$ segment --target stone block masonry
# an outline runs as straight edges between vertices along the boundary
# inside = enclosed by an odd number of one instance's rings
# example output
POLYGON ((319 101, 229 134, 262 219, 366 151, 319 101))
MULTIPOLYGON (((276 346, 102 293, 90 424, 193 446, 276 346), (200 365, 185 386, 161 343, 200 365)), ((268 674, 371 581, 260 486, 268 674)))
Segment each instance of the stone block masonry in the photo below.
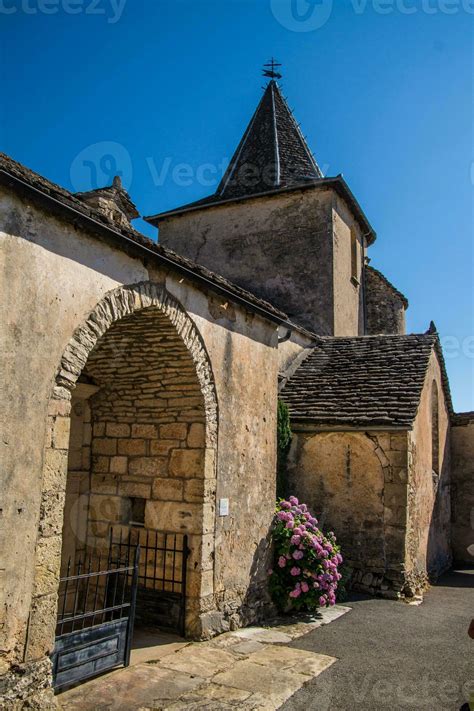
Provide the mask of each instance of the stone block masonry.
MULTIPOLYGON (((118 321, 90 354, 81 378, 94 384, 98 391, 89 400, 92 423, 91 450, 91 469, 85 545, 88 551, 107 551, 111 526, 126 536, 131 528, 142 526, 145 531, 149 529, 192 535, 193 545, 201 549, 201 536, 214 531, 216 480, 214 470, 214 458, 206 455, 205 406, 193 359, 172 324, 154 308, 118 321), (144 508, 143 521, 133 521, 133 502, 139 498, 144 508)), ((190 609, 199 607, 202 575, 212 570, 212 558, 200 562, 196 556, 189 583, 190 609)))
POLYGON ((366 266, 365 273, 366 317, 366 329, 367 335, 389 334, 406 334, 405 312, 408 307, 408 303, 405 297, 377 270, 366 266))
POLYGON ((346 562, 353 571, 352 582, 357 589, 373 594, 377 593, 385 597, 398 598, 404 589, 405 538, 407 525, 407 486, 408 468, 406 432, 373 431, 363 432, 352 431, 338 432, 312 431, 309 425, 305 428, 294 425, 294 437, 289 459, 289 478, 291 490, 314 511, 324 529, 335 531, 346 562))

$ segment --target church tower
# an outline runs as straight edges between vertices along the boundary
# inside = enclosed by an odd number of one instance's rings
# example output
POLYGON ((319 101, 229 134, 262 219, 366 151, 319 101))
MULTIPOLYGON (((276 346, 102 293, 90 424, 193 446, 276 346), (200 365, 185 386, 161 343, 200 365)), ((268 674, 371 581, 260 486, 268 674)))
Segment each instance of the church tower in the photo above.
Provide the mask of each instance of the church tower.
POLYGON ((215 193, 199 201, 146 218, 149 222, 159 228, 159 240, 162 245, 190 258, 276 305, 298 324, 318 334, 348 336, 361 335, 366 332, 364 276, 367 247, 375 241, 375 233, 342 176, 324 177, 304 138, 276 80, 279 75, 272 70, 263 72, 271 78, 215 193))

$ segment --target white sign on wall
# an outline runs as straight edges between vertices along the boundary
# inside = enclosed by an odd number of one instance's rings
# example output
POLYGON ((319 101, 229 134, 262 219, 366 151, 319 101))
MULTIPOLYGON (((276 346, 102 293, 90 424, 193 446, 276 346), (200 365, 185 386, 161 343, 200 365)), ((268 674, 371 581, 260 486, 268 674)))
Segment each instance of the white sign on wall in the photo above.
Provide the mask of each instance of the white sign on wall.
POLYGON ((223 498, 219 500, 219 515, 221 516, 225 516, 229 515, 229 499, 225 498, 223 498))

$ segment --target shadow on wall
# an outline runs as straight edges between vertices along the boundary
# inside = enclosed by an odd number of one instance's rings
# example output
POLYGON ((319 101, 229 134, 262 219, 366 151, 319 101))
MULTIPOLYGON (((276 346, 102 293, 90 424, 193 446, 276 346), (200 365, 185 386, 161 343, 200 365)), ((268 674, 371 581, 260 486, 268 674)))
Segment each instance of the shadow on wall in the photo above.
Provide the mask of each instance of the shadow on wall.
POLYGON ((271 566, 272 558, 272 545, 269 531, 267 537, 261 539, 257 545, 254 554, 250 571, 248 588, 242 603, 240 614, 240 626, 246 626, 262 622, 276 616, 276 609, 273 604, 268 589, 268 571, 271 566))
POLYGON ((432 513, 430 520, 428 535, 426 557, 427 570, 430 580, 435 581, 446 571, 450 568, 452 563, 451 540, 451 511, 450 446, 448 438, 441 458, 442 465, 441 472, 437 472, 433 468, 433 485, 436 489, 432 513))

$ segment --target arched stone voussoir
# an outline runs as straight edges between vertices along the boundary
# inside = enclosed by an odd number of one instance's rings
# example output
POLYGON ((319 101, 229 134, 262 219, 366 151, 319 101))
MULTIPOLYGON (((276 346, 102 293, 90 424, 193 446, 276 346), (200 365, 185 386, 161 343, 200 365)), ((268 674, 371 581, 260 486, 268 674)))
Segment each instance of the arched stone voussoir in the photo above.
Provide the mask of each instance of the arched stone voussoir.
POLYGON ((119 287, 106 294, 80 326, 76 329, 63 354, 56 376, 53 397, 66 399, 70 399, 70 393, 74 388, 77 380, 84 367, 91 352, 99 340, 113 324, 119 321, 124 317, 148 308, 156 308, 168 317, 188 350, 194 362, 204 401, 207 418, 206 431, 206 446, 215 446, 217 439, 217 398, 211 364, 203 339, 194 322, 176 298, 166 290, 165 286, 148 281, 119 287))

